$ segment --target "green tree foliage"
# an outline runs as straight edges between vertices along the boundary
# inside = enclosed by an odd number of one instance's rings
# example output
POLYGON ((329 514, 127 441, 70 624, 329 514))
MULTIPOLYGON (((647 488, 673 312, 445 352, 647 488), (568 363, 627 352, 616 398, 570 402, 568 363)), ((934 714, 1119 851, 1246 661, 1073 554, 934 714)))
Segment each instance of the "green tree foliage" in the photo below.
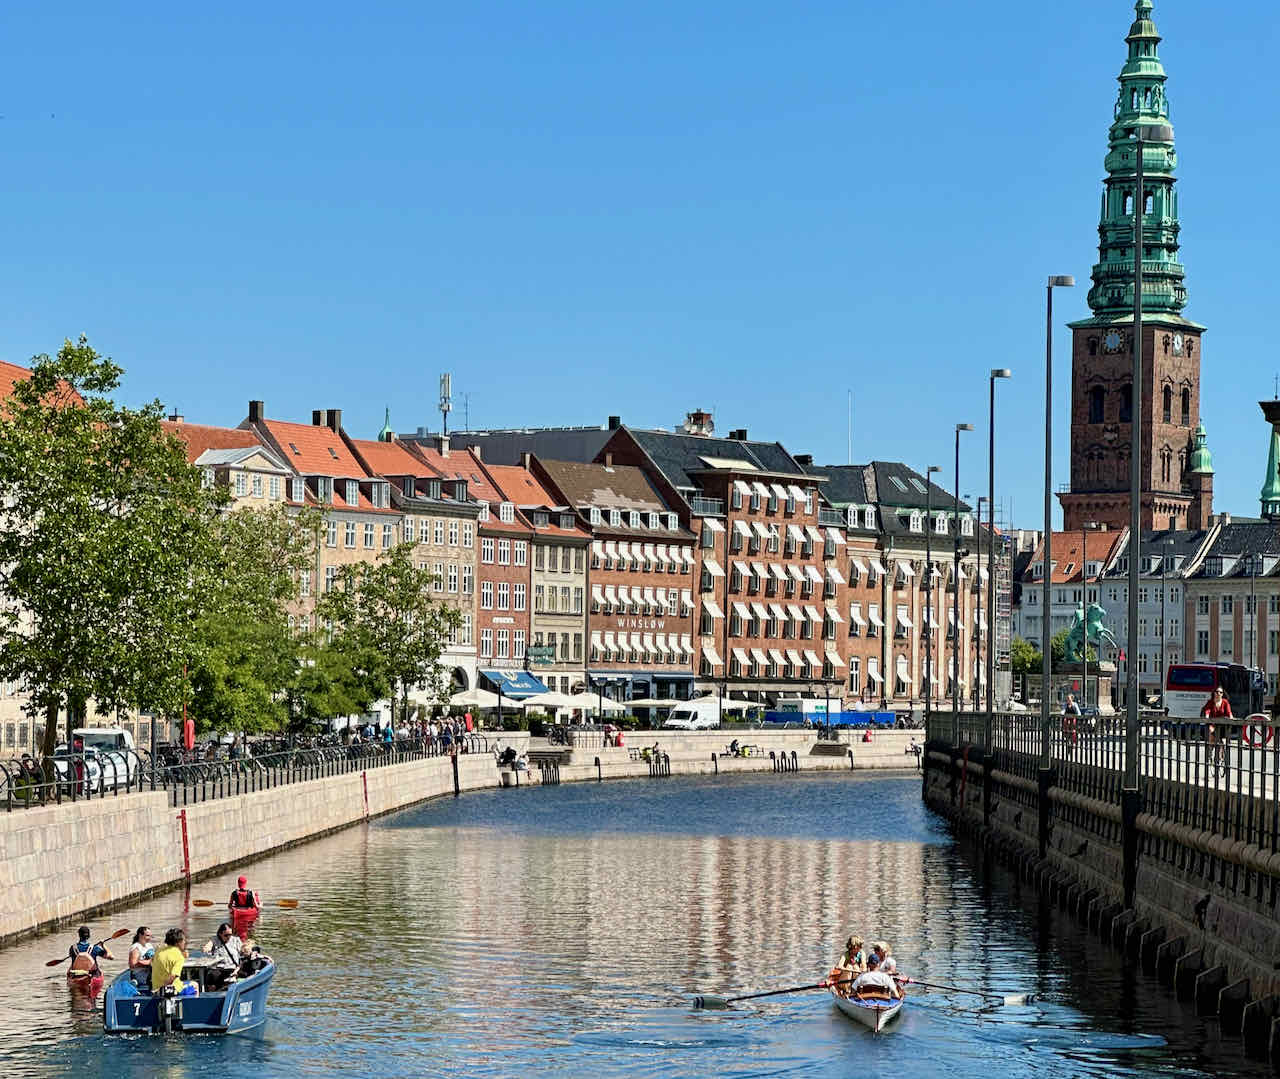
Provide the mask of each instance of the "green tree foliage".
POLYGON ((1012 673, 1015 677, 1040 672, 1042 668, 1042 657, 1040 652, 1030 643, 1019 637, 1013 637, 1010 648, 1010 660, 1012 673))
POLYGON ((295 511, 280 505, 263 508, 240 508, 214 521, 212 528, 214 554, 205 568, 207 599, 194 627, 198 656, 190 670, 191 710, 199 728, 221 731, 264 731, 284 729, 289 719, 289 697, 285 692, 299 671, 301 642, 287 622, 290 608, 299 598, 299 575, 314 565, 322 516, 314 510, 295 511))
MULTIPOLYGON (((1066 662, 1066 641, 1070 631, 1068 627, 1057 632, 1051 640, 1051 663, 1056 668, 1066 662)), ((1096 650, 1091 644, 1087 646, 1087 663, 1094 664, 1098 662, 1098 656, 1096 650)))
POLYGON ((462 623, 459 611, 430 597, 435 578, 430 572, 416 567, 412 558, 413 545, 403 544, 386 551, 375 563, 344 567, 338 587, 326 593, 317 608, 318 616, 333 628, 328 646, 347 661, 353 685, 372 701, 395 692, 401 703, 401 716, 408 716, 409 692, 417 686, 433 699, 439 699, 443 691, 443 670, 438 661, 450 635, 462 623))
POLYGON ((0 677, 21 682, 29 694, 28 713, 45 719, 44 754, 53 752, 59 711, 66 710, 70 727, 92 701, 101 714, 129 707, 171 714, 180 708, 184 690, 183 668, 193 657, 191 624, 203 601, 201 575, 196 571, 210 556, 210 524, 219 510, 216 494, 203 489, 199 471, 188 464, 182 443, 163 431, 159 401, 136 410, 117 405, 110 396, 117 388, 122 369, 99 354, 83 338, 65 343, 56 357, 35 357, 30 378, 17 382, 0 415, 0 501, 5 514, 0 533, 0 677))

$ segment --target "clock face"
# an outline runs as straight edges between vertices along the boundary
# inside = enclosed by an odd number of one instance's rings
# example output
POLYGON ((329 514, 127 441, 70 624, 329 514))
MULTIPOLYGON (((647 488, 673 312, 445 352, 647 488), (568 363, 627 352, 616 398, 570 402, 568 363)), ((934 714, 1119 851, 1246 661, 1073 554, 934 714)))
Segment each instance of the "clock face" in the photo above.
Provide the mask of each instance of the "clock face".
POLYGON ((1103 340, 1104 348, 1109 352, 1115 352, 1119 350, 1123 343, 1123 337, 1118 331, 1112 330, 1107 333, 1103 340))
POLYGON ((1172 343, 1174 354, 1181 355, 1184 350, 1184 337, 1180 334, 1175 334, 1172 343))

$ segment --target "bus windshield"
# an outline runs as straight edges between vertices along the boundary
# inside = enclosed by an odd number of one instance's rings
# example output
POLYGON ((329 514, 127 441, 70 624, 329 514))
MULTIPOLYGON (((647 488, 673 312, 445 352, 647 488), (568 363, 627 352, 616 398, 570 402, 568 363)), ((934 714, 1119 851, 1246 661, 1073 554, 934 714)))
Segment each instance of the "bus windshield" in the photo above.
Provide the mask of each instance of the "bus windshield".
POLYGON ((1216 673, 1212 668, 1205 666, 1188 666, 1174 665, 1169 668, 1167 678, 1167 689, 1172 690, 1202 691, 1207 695, 1216 685, 1216 673))

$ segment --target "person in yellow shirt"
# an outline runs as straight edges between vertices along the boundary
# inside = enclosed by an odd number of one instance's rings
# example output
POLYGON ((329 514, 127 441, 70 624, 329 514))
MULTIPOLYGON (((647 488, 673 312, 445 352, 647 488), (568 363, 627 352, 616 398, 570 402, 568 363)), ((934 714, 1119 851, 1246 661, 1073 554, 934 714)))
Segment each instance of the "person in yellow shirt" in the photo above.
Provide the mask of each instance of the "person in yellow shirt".
POLYGON ((176 993, 182 993, 189 986, 198 993, 198 988, 192 983, 184 983, 180 978, 187 956, 187 940, 185 932, 178 928, 170 928, 165 935, 165 947, 156 952, 152 960, 151 969, 151 984, 153 993, 157 993, 171 985, 176 993))

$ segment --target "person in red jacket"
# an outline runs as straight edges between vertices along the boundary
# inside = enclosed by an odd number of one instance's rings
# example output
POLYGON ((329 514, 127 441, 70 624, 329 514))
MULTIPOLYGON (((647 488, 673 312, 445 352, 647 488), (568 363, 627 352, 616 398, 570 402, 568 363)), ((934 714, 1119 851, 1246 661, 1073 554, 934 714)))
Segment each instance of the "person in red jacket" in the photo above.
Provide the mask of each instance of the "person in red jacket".
MULTIPOLYGON (((1202 718, 1213 719, 1233 718, 1230 702, 1221 686, 1217 686, 1201 711, 1202 718)), ((1218 725, 1211 722, 1207 725, 1206 736, 1206 743, 1209 748, 1209 753, 1216 767, 1221 767, 1222 749, 1222 740, 1218 725)))

